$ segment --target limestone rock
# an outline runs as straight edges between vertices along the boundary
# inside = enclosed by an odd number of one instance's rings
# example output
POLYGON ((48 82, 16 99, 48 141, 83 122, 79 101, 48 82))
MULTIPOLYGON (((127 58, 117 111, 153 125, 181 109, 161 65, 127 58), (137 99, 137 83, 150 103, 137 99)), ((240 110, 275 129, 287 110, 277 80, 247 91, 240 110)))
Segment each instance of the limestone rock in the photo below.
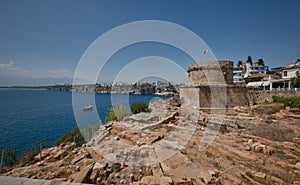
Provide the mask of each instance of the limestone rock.
POLYGON ((97 180, 99 177, 99 171, 97 170, 92 170, 92 172, 89 179, 90 179, 91 182, 97 182, 97 180))
POLYGON ((274 181, 274 184, 280 184, 278 185, 285 184, 285 182, 281 179, 278 178, 274 176, 271 176, 270 178, 273 183, 274 181))
POLYGON ((293 181, 293 185, 300 185, 300 181, 293 181))
POLYGON ((243 148, 247 151, 251 151, 251 150, 256 152, 258 153, 262 153, 269 156, 272 155, 273 151, 271 147, 260 143, 258 142, 253 142, 253 140, 251 139, 249 139, 245 147, 243 148))
POLYGON ((300 162, 297 162, 295 165, 296 168, 299 169, 300 169, 300 162))
POLYGON ((147 144, 152 144, 164 138, 164 135, 160 134, 156 135, 153 135, 147 142, 147 144))
POLYGON ((93 165, 90 165, 85 167, 77 173, 71 175, 70 178, 71 180, 72 178, 73 182, 78 183, 82 183, 86 182, 89 177, 90 173, 91 174, 93 167, 93 165))
POLYGON ((161 177, 153 176, 146 176, 142 178, 141 183, 141 184, 148 185, 158 185, 156 184, 165 185, 169 185, 173 184, 173 181, 171 177, 167 177, 165 176, 161 177))
POLYGON ((254 173, 252 174, 253 178, 254 179, 259 182, 265 182, 266 176, 266 174, 259 172, 258 173, 254 173))
POLYGON ((266 146, 262 144, 258 144, 254 146, 254 151, 258 153, 263 153, 264 149, 265 151, 266 146))
POLYGON ((254 143, 252 139, 249 139, 247 143, 249 145, 253 145, 253 143, 254 143))
POLYGON ((247 145, 246 145, 244 149, 247 151, 251 151, 251 146, 247 145))
POLYGON ((63 149, 59 151, 52 157, 58 160, 61 159, 67 155, 67 151, 63 149))
POLYGON ((103 170, 107 167, 108 163, 104 161, 99 161, 95 163, 93 167, 93 170, 103 170))
POLYGON ((273 151, 271 147, 266 146, 263 151, 264 154, 269 156, 272 155, 273 151))
POLYGON ((201 170, 199 174, 199 177, 203 183, 207 184, 211 183, 214 179, 216 174, 214 174, 216 173, 210 170, 201 170))
POLYGON ((84 156, 76 156, 71 162, 71 164, 75 164, 84 158, 84 156))

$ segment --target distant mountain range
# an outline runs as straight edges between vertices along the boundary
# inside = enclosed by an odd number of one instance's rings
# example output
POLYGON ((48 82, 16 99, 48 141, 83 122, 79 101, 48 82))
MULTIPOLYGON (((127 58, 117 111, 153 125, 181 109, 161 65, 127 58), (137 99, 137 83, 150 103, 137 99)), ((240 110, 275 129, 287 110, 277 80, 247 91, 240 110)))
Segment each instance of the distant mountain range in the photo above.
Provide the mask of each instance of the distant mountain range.
POLYGON ((28 78, 20 79, 4 78, 0 76, 0 86, 44 86, 62 84, 72 84, 73 80, 72 78, 66 78, 68 77, 60 78, 47 77, 45 78, 31 78, 33 79, 28 78))

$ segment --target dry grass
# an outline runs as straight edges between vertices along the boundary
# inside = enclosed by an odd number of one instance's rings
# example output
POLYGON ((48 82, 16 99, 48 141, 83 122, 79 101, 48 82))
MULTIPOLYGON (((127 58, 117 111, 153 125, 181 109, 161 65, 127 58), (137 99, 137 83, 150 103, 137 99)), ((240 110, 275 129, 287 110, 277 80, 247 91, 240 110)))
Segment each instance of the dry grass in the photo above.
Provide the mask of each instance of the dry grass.
POLYGON ((270 140, 275 141, 281 141, 279 142, 288 141, 292 141, 293 138, 297 137, 297 134, 290 128, 288 128, 279 124, 273 123, 262 123, 253 128, 253 129, 251 132, 251 134, 270 140))

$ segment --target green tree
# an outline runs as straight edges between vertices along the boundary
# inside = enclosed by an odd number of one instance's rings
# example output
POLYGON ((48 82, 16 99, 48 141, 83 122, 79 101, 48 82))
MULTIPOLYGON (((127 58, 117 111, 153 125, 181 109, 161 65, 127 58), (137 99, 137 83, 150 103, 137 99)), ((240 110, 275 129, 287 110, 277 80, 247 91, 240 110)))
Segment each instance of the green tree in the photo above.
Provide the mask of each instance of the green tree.
POLYGON ((239 67, 244 64, 243 63, 242 61, 238 61, 237 66, 238 67, 239 67))
POLYGON ((252 67, 253 64, 252 59, 252 57, 251 56, 248 56, 246 62, 246 63, 250 63, 252 67))
POLYGON ((300 73, 298 72, 297 71, 297 76, 291 79, 292 86, 296 88, 300 88, 300 73))
POLYGON ((259 59, 258 60, 258 65, 260 66, 264 66, 265 64, 264 60, 261 58, 259 59))

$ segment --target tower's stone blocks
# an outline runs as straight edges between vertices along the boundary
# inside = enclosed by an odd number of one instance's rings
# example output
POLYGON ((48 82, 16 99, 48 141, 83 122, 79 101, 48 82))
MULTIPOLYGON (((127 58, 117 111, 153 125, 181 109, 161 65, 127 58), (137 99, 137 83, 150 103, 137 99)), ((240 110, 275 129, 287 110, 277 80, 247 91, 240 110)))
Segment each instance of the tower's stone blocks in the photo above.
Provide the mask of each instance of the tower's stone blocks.
POLYGON ((249 106, 249 100, 246 87, 244 86, 237 86, 233 85, 233 61, 228 61, 223 60, 221 61, 214 61, 195 63, 190 65, 188 69, 188 86, 180 88, 180 96, 184 107, 203 108, 226 108, 238 106, 249 106))
POLYGON ((188 75, 189 79, 188 84, 190 86, 207 85, 218 84, 233 84, 233 63, 232 61, 228 61, 222 60, 223 61, 218 61, 200 62, 192 64, 188 67, 188 75))

